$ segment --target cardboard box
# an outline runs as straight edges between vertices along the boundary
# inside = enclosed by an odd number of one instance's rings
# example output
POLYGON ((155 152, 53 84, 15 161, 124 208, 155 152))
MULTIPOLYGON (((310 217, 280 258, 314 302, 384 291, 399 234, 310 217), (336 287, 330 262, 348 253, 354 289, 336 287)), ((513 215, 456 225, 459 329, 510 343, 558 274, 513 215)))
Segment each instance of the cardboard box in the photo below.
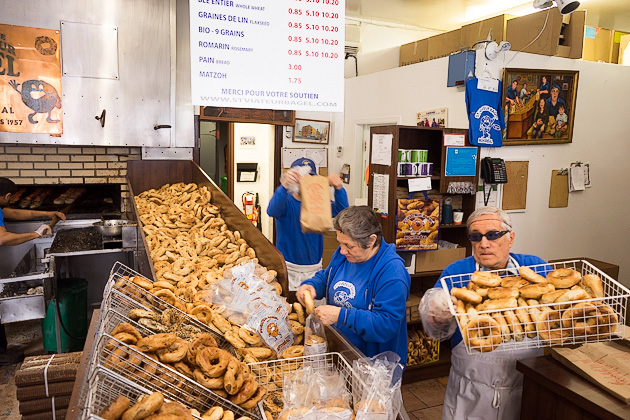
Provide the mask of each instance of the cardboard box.
POLYGON ((511 44, 511 51, 519 51, 537 54, 553 56, 559 53, 560 37, 562 27, 563 17, 556 7, 536 13, 512 19, 507 22, 507 39, 511 44))
POLYGON ((399 66, 404 66, 421 62, 428 60, 428 39, 424 39, 416 41, 407 44, 401 45, 400 49, 399 66))
POLYGON ((474 44, 487 39, 490 29, 492 29, 492 39, 498 43, 507 39, 506 35, 507 25, 508 21, 515 17, 512 15, 504 14, 467 25, 464 25, 461 29, 461 40, 462 46, 472 48, 474 44))
POLYGON ((460 52, 463 45, 461 35, 461 29, 451 31, 428 38, 428 60, 449 56, 453 53, 460 52))
POLYGON ((443 249, 424 251, 416 253, 416 273, 431 271, 438 271, 442 270, 451 263, 455 261, 466 257, 466 249, 463 247, 459 247, 454 249, 443 249))
POLYGON ((583 60, 609 62, 611 55, 613 40, 613 31, 608 29, 589 26, 585 26, 584 47, 583 56, 583 60))
POLYGON ((582 58, 584 45, 584 29, 585 25, 586 11, 574 11, 573 13, 563 16, 563 26, 561 32, 560 48, 557 55, 563 57, 575 59, 582 58), (568 55, 565 52, 567 47, 569 48, 568 55))
POLYGON ((613 30, 611 56, 609 62, 612 63, 619 63, 619 56, 621 48, 621 41, 622 37, 627 35, 629 33, 616 30, 613 30))
POLYGON ((625 35, 620 38, 620 43, 619 56, 618 63, 622 65, 630 65, 630 49, 628 49, 628 44, 630 44, 630 35, 625 35))

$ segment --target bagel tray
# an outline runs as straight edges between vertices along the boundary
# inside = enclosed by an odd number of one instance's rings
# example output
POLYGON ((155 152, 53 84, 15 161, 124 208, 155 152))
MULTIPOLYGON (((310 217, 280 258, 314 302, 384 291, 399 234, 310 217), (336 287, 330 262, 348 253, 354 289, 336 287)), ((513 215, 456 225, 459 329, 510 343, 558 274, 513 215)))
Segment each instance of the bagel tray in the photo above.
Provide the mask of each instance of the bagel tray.
POLYGON ((623 335, 626 321, 625 317, 630 290, 585 260, 572 260, 510 269, 469 273, 443 277, 440 281, 444 292, 447 296, 448 307, 455 319, 468 353, 498 351, 507 351, 613 340, 623 335))

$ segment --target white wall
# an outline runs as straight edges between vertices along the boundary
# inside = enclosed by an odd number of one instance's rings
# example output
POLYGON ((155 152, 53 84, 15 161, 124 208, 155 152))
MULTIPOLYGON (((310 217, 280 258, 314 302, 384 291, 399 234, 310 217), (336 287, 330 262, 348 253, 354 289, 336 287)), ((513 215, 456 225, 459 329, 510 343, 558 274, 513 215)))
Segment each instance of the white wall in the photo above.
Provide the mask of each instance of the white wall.
POLYGON ((234 158, 235 164, 233 169, 234 189, 234 199, 236 206, 242 210, 242 194, 248 191, 258 192, 261 207, 262 232, 268 239, 272 240, 273 219, 266 215, 266 209, 273 192, 274 144, 274 125, 234 123, 234 158), (258 176, 256 182, 237 182, 236 163, 249 163, 254 162, 258 163, 258 176), (255 137, 255 146, 241 146, 240 141, 242 136, 249 137, 255 137))
MULTIPOLYGON (((630 207, 630 166, 627 161, 630 151, 630 100, 630 67, 511 52, 507 56, 508 67, 579 71, 573 142, 569 144, 531 146, 512 146, 482 150, 481 157, 490 155, 510 160, 530 160, 527 190, 527 210, 522 213, 512 213, 516 233, 515 252, 536 254, 546 259, 573 257, 589 257, 620 265, 620 276, 625 285, 630 284, 630 219, 627 214, 630 207), (591 163, 592 188, 571 194, 568 208, 548 208, 551 171, 564 167, 577 160, 591 163)), ((415 112, 446 106, 448 110, 449 127, 468 128, 463 88, 446 88, 448 57, 408 66, 401 67, 346 80, 346 93, 344 143, 346 150, 352 155, 351 147, 361 142, 356 125, 386 119, 399 120, 402 125, 415 125, 415 112)), ((358 191, 358 184, 353 183, 352 195, 358 191)), ((360 154, 357 150, 354 155, 357 159, 360 154)))

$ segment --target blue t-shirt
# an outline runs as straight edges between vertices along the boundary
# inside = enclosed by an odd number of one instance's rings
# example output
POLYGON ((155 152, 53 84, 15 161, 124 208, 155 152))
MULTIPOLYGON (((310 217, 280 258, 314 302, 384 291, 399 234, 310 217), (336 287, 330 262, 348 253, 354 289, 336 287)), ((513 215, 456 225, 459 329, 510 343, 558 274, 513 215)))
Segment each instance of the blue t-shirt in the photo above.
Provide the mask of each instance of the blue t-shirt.
POLYGON ((365 355, 370 357, 389 350, 397 353, 401 358, 400 364, 406 365, 407 351, 406 303, 410 290, 410 277, 404 265, 402 258, 395 253, 395 245, 388 244, 383 239, 378 252, 365 263, 350 263, 340 252, 339 247, 334 254, 327 268, 316 273, 314 277, 301 283, 311 285, 315 288, 318 300, 326 296, 326 304, 342 307, 338 322, 333 325, 365 355))
POLYGON ((469 140, 473 145, 478 146, 497 147, 502 146, 502 130, 505 126, 501 102, 501 93, 502 89, 500 80, 499 83, 498 92, 494 92, 478 89, 478 78, 472 78, 466 82, 466 103, 469 120, 469 140))
POLYGON ((558 109, 560 104, 562 104, 565 108, 565 114, 566 114, 568 110, 567 110, 565 101, 561 98, 558 98, 556 104, 552 105, 551 97, 550 97, 546 99, 546 106, 550 116, 556 117, 559 113, 558 109))
POLYGON ((5 226, 3 212, 1 208, 0 210, 0 226, 4 227, 5 226))
POLYGON ((548 93, 541 93, 540 96, 541 99, 546 99, 551 95, 549 94, 550 88, 550 83, 548 82, 544 82, 546 83, 541 83, 539 90, 541 91, 545 91, 548 93))
MULTIPOLYGON (((452 263, 444 269, 440 277, 434 287, 438 288, 442 288, 441 278, 445 278, 445 282, 449 292, 453 286, 451 280, 453 280, 446 277, 457 275, 472 274, 477 268, 476 262, 473 255, 464 259, 456 261, 452 263)), ((546 276, 547 272, 551 271, 551 267, 547 265, 547 262, 536 256, 524 254, 516 254, 510 253, 510 257, 520 266, 529 266, 545 264, 545 267, 538 267, 534 270, 542 276, 546 276)), ((451 348, 453 348, 463 340, 459 327, 451 338, 451 348)), ((462 276, 461 281, 467 280, 470 281, 462 276)), ((510 275, 518 275, 518 273, 513 273, 510 275)), ((467 285, 461 284, 462 288, 467 285)))
MULTIPOLYGON (((276 246, 284 256, 285 260, 298 265, 309 265, 318 264, 322 258, 323 252, 323 235, 315 233, 303 233, 301 229, 300 217, 301 207, 301 202, 297 200, 281 185, 277 188, 268 205, 267 214, 275 219, 275 225, 277 230, 276 241, 276 246)), ((341 210, 348 207, 348 200, 346 190, 342 188, 338 190, 335 188, 334 197, 335 201, 331 203, 332 215, 336 216, 341 210)))

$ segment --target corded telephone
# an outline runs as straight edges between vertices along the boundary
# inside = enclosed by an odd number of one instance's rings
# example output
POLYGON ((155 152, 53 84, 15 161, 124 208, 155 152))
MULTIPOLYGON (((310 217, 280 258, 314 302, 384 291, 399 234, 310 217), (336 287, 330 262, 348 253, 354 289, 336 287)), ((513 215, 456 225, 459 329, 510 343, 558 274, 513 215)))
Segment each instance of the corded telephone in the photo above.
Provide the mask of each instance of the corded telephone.
POLYGON ((500 184, 508 182, 507 177, 507 173, 505 164, 504 160, 499 158, 485 157, 481 163, 481 176, 486 184, 500 184))

